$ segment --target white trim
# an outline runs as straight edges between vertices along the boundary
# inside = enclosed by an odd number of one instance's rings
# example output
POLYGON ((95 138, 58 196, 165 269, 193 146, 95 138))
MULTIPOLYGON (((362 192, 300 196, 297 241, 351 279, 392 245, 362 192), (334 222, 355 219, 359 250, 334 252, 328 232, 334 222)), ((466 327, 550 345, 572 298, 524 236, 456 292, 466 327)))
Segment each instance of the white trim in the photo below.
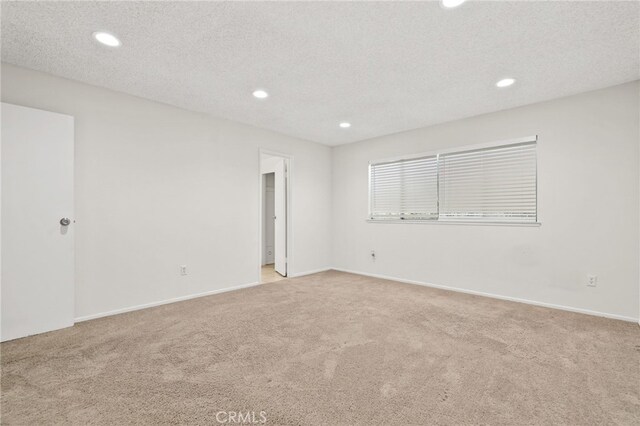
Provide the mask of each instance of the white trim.
POLYGON ((481 225, 495 226, 530 227, 539 227, 543 224, 540 222, 507 222, 483 221, 479 220, 475 221, 471 220, 441 220, 435 219, 413 220, 406 220, 393 218, 395 219, 366 219, 367 222, 376 223, 388 223, 392 224, 405 223, 419 224, 460 225, 481 225))
POLYGON ((293 218, 293 199, 292 194, 294 161, 294 155, 287 154, 263 148, 258 148, 259 188, 259 196, 258 233, 260 241, 258 245, 258 258, 257 281, 261 282, 261 277, 262 259, 263 255, 262 251, 263 213, 263 195, 262 180, 263 176, 261 168, 263 154, 278 157, 285 159, 286 169, 285 177, 286 183, 286 211, 287 219, 286 232, 287 236, 286 240, 287 251, 286 255, 287 277, 290 271, 294 269, 293 218))
MULTIPOLYGON (((143 304, 85 316, 74 318, 75 323, 115 315, 149 308, 193 299, 233 291, 244 289, 267 283, 254 282, 246 284, 194 294, 190 295, 182 296, 170 299, 143 304)), ((315 270, 306 271, 292 274, 286 278, 295 278, 332 270, 328 267, 315 270)), ((73 324, 68 325, 72 326, 73 324)))
POLYGON ((629 317, 620 315, 601 312, 555 304, 535 301, 513 297, 465 289, 454 287, 398 278, 384 275, 361 272, 334 267, 333 270, 348 273, 376 278, 410 284, 424 286, 480 296, 509 301, 550 308, 577 313, 631 322, 639 322, 638 318, 629 317))
MULTIPOLYGON (((409 284, 441 289, 503 300, 556 309, 566 311, 590 315, 625 321, 638 323, 640 320, 636 318, 572 307, 547 303, 477 291, 405 279, 383 275, 356 271, 334 267, 328 267, 315 270, 306 271, 292 274, 289 278, 301 277, 331 270, 409 284)), ((255 282, 237 286, 214 290, 206 292, 178 297, 170 299, 143 304, 75 318, 74 321, 77 323, 99 318, 111 316, 134 311, 212 295, 249 288, 261 285, 261 283, 255 282)))
POLYGON ((165 300, 127 307, 110 311, 75 318, 75 323, 119 314, 164 305, 212 295, 248 288, 260 285, 259 281, 246 284, 220 289, 213 290, 201 293, 187 295, 165 300))
POLYGON ((319 269, 306 271, 297 273, 293 273, 288 276, 288 278, 293 278, 305 276, 314 274, 328 271, 333 269, 335 268, 326 267, 328 268, 323 268, 319 269))

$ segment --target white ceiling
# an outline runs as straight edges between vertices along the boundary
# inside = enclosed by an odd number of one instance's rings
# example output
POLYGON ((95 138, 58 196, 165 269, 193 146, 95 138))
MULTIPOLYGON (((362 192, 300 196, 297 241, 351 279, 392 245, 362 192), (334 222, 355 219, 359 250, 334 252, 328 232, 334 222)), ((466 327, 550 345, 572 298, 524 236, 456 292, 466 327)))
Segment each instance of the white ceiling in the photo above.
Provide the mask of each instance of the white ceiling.
POLYGON ((436 2, 72 2, 2 2, 2 60, 11 63, 189 109, 227 118, 330 145, 342 144, 640 79, 640 2, 469 2, 456 9, 445 10, 436 2), (97 30, 108 30, 121 38, 123 46, 113 50, 98 45, 90 35, 97 30), (506 76, 513 76, 518 82, 511 88, 497 89, 493 83, 506 76), (255 88, 264 88, 272 96, 259 101, 250 95, 255 88), (351 121, 351 129, 339 129, 340 121, 351 121))

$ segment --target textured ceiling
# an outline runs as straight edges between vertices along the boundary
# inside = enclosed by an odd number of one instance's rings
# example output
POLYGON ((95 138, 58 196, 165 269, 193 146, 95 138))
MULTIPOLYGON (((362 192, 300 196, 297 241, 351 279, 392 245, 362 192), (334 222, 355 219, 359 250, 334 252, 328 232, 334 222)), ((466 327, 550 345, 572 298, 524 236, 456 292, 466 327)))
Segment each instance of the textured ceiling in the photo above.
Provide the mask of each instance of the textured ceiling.
POLYGON ((622 83, 640 78, 639 2, 469 2, 456 9, 445 10, 436 2, 394 2, 2 2, 2 61, 242 122, 331 145, 346 143, 622 83), (99 29, 117 34, 124 44, 118 49, 107 49, 94 42, 90 34, 99 29), (496 89, 493 83, 505 76, 514 76, 518 81, 512 88, 496 89), (250 95, 255 88, 265 88, 272 96, 259 101, 250 95), (354 124, 347 130, 337 127, 342 120, 354 124))

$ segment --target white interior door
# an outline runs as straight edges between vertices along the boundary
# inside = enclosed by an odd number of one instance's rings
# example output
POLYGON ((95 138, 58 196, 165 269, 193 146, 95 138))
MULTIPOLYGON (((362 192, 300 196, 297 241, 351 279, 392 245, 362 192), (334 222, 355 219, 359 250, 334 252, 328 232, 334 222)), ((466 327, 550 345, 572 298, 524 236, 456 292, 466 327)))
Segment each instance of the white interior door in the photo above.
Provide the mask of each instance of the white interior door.
POLYGON ((74 324, 74 262, 73 191, 74 117, 40 110, 2 103, 1 158, 1 180, 2 184, 1 203, 1 322, 0 339, 4 341, 70 326, 74 324))
POLYGON ((287 276, 287 219, 286 215, 287 209, 287 195, 286 172, 286 164, 284 159, 279 159, 275 165, 274 184, 274 209, 275 213, 274 230, 275 262, 275 270, 283 276, 287 276))

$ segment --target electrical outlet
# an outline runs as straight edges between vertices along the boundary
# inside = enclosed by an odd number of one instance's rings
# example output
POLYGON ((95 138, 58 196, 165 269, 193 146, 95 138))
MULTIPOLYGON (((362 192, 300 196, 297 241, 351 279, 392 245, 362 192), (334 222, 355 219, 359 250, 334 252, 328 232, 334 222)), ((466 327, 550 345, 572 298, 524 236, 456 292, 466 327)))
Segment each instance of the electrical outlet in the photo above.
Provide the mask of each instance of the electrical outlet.
POLYGON ((187 275, 187 265, 180 265, 180 274, 184 276, 185 275, 187 275))
POLYGON ((597 285, 598 278, 597 275, 587 275, 587 286, 592 287, 596 287, 597 285))
POLYGON ((376 254, 374 250, 372 250, 370 254, 371 254, 371 257, 374 262, 376 258, 376 254))

